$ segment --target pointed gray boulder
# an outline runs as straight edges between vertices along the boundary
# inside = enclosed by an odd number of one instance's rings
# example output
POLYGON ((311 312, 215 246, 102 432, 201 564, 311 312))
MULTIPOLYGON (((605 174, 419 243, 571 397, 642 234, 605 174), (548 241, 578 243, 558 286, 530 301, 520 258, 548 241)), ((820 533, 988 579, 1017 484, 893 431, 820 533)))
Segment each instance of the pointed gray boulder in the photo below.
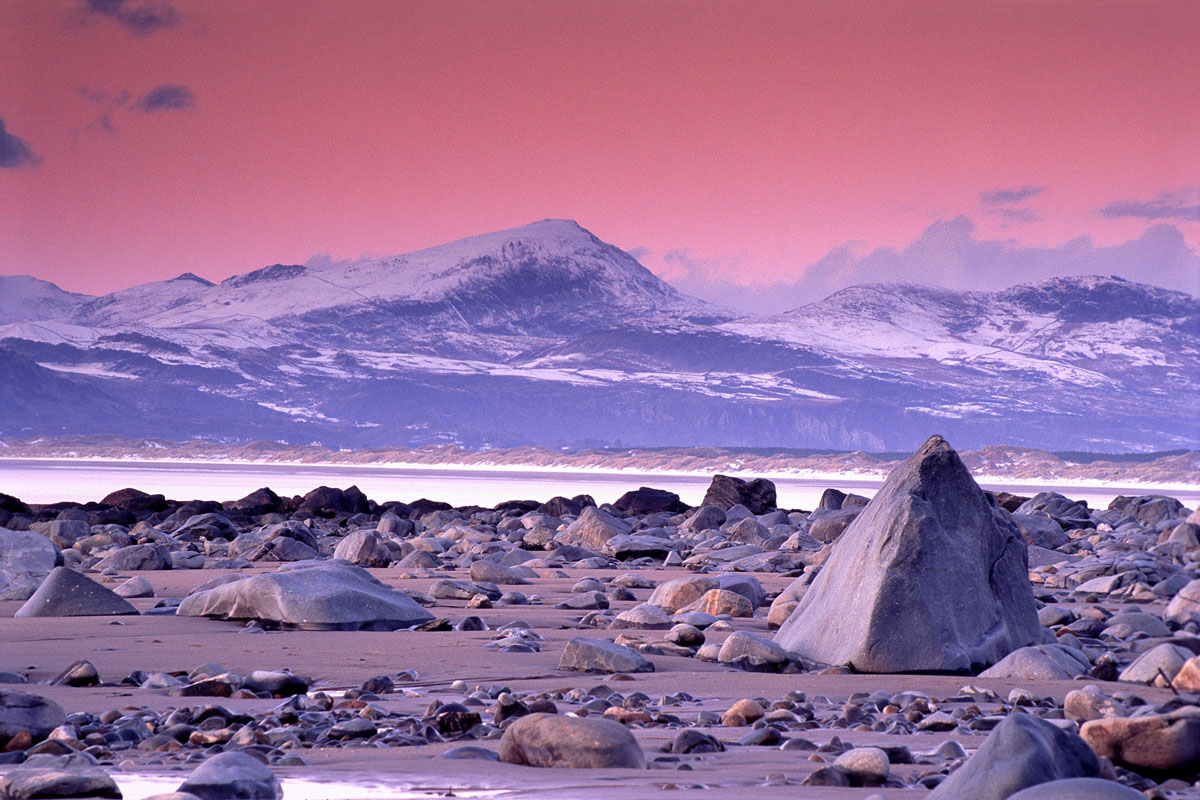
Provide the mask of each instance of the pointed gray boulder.
POLYGON ((55 567, 14 616, 21 617, 104 616, 109 615, 135 615, 139 613, 132 605, 111 590, 66 567, 55 567))
POLYGON ((827 665, 847 665, 860 672, 966 672, 993 664, 1017 648, 1043 642, 1028 574, 1026 545, 1014 523, 990 505, 953 448, 936 435, 890 475, 878 493, 836 542, 832 553, 799 604, 774 637, 777 643, 806 661, 827 665))

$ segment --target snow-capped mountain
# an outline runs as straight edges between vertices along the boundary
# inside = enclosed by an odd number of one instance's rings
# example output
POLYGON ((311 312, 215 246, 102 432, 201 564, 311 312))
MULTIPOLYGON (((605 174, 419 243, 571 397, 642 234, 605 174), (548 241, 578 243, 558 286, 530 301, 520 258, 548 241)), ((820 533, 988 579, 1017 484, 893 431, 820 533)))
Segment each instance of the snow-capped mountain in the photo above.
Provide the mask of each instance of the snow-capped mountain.
POLYGON ((568 220, 547 220, 395 257, 340 263, 273 265, 215 284, 190 274, 92 299, 65 294, 39 314, 0 325, 0 372, 10 373, 10 386, 37 385, 37 393, 9 398, 0 436, 69 432, 234 440, 266 438, 347 446, 459 443, 467 445, 739 445, 904 450, 936 430, 967 447, 998 442, 1064 449, 1116 451, 1200 446, 1200 299, 1115 278, 1065 278, 993 292, 960 292, 906 284, 858 286, 781 315, 745 318, 682 294, 620 251, 568 220))
POLYGON ((48 319, 65 316, 92 296, 67 292, 50 282, 23 275, 12 276, 0 275, 0 325, 22 321, 48 319))

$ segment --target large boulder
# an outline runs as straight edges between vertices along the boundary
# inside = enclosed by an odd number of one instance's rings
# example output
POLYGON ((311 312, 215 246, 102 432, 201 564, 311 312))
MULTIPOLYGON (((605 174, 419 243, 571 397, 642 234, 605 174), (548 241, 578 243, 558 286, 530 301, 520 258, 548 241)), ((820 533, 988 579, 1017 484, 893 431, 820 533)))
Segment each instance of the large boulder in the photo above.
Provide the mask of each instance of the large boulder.
POLYGON ((386 567, 392 562, 392 553, 378 533, 368 530, 358 530, 349 534, 339 542, 333 553, 334 557, 365 567, 386 567))
POLYGON ((99 570, 112 569, 120 571, 163 570, 172 568, 171 552, 165 546, 157 544, 134 544, 128 546, 115 549, 104 556, 93 568, 99 570))
POLYGON ((0 687, 0 748, 17 733, 28 732, 35 742, 45 738, 55 729, 66 722, 65 712, 56 702, 35 694, 0 687))
POLYGON ((646 765, 644 753, 631 732, 621 723, 606 719, 594 718, 579 718, 536 713, 521 717, 506 728, 499 745, 500 760, 509 763, 539 767, 644 769, 646 765))
POLYGON ((1200 777, 1200 706, 1186 706, 1169 713, 1134 717, 1097 719, 1085 722, 1081 729, 1081 735, 1096 754, 1110 759, 1116 764, 1144 774, 1149 773, 1161 778, 1173 777, 1193 781, 1200 777))
POLYGON ((1113 780, 1097 778, 1071 778, 1039 784, 1023 790, 1011 796, 1006 800, 1145 800, 1146 796, 1113 780))
POLYGON ((1058 644, 1044 644, 1020 648, 1010 653, 994 665, 981 673, 980 677, 991 678, 1006 678, 1024 680, 1071 680, 1080 675, 1086 674, 1091 666, 1085 654, 1072 648, 1058 644))
POLYGON ((1100 766, 1095 753, 1079 736, 1062 730, 1050 723, 1029 714, 1013 714, 1004 719, 992 732, 972 757, 926 796, 926 800, 1004 800, 1018 791, 1040 784, 1061 779, 1099 776, 1100 766))
POLYGON ((628 491, 612 504, 613 506, 630 515, 642 515, 661 512, 676 513, 686 510, 688 506, 682 503, 678 494, 665 490, 648 487, 640 487, 639 489, 628 491))
POLYGON ((101 767, 91 755, 83 753, 71 753, 67 755, 55 755, 47 753, 40 753, 31 757, 19 766, 0 778, 0 796, 13 800, 33 800, 37 798, 121 798, 122 794, 113 778, 101 767))
POLYGON ((0 527, 0 600, 25 600, 29 598, 50 572, 61 560, 61 556, 48 538, 38 533, 27 531, 15 531, 0 527))
POLYGON ((554 540, 560 544, 574 546, 597 552, 601 551, 608 540, 618 535, 629 535, 632 531, 632 525, 595 506, 587 506, 578 518, 564 530, 555 535, 554 540))
POLYGON ((764 514, 776 509, 776 487, 770 480, 759 478, 749 481, 735 477, 718 474, 714 476, 710 485, 700 505, 715 505, 725 510, 742 504, 754 514, 764 514))
POLYGON ((178 791, 189 793, 204 800, 278 800, 282 795, 280 783, 267 766, 259 760, 243 752, 230 751, 220 753, 209 758, 197 767, 180 786, 178 791))
POLYGON ((20 617, 102 616, 109 615, 135 615, 139 613, 132 605, 111 590, 66 567, 56 567, 13 616, 20 617))
POLYGON ((1190 622, 1200 623, 1200 578, 1191 581, 1179 590, 1163 612, 1163 619, 1167 622, 1182 626, 1190 622))
POLYGON ((849 666, 861 672, 966 672, 994 664, 1015 649, 1044 641, 1028 576, 1026 544, 1006 513, 991 506, 956 452, 939 436, 933 436, 910 458, 893 471, 870 503, 837 541, 826 563, 774 639, 785 649, 817 664, 849 666))
POLYGON ((299 562, 282 567, 275 572, 244 578, 191 594, 182 601, 176 613, 181 616, 199 616, 240 620, 256 619, 274 626, 307 630, 387 630, 410 627, 434 618, 408 596, 382 583, 361 567, 338 561, 330 562, 299 562))

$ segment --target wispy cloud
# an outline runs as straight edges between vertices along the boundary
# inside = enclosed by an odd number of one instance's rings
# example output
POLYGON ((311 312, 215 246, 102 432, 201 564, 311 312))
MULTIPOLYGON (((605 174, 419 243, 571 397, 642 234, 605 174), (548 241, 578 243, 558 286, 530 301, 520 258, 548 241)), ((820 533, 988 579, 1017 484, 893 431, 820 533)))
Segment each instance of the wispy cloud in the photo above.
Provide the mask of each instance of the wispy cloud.
POLYGON ((1188 222, 1200 222, 1200 187, 1194 187, 1175 192, 1164 191, 1148 201, 1132 200, 1123 200, 1110 203, 1099 210, 1100 215, 1108 219, 1125 218, 1136 218, 1152 220, 1172 220, 1188 222))
POLYGON ((984 210, 986 214, 1001 218, 1006 226, 1010 224, 1019 223, 1030 223, 1039 221, 1043 218, 1041 212, 1035 209, 1025 208, 998 207, 984 210))
POLYGON ((980 201, 983 206, 996 206, 1017 204, 1025 201, 1040 194, 1046 190, 1048 186, 1024 186, 1013 188, 1003 188, 981 192, 980 201))
POLYGON ((106 18, 116 22, 123 28, 137 36, 148 36, 162 30, 176 26, 179 21, 179 13, 169 2, 128 2, 128 0, 82 0, 86 15, 106 18))
POLYGON ((187 86, 169 84, 156 87, 136 101, 136 105, 142 112, 149 113, 171 110, 190 110, 195 108, 195 95, 187 86))
POLYGON ((4 121, 0 118, 0 168, 9 169, 16 169, 24 167, 35 167, 40 163, 41 159, 33 150, 29 143, 15 135, 7 131, 4 121))
POLYGON ((853 285, 887 282, 909 282, 959 289, 990 290, 1057 277, 1098 274, 1111 275, 1200 295, 1200 257, 1176 227, 1158 223, 1135 239, 1111 246, 1097 246, 1089 237, 1081 237, 1050 247, 1025 245, 1013 240, 980 238, 974 222, 962 215, 934 223, 912 242, 903 248, 882 247, 864 252, 859 244, 848 243, 832 249, 822 259, 796 270, 796 279, 745 285, 745 266, 738 270, 739 258, 692 258, 686 249, 674 250, 658 273, 681 290, 713 302, 758 314, 780 312, 819 300, 839 290, 853 285))

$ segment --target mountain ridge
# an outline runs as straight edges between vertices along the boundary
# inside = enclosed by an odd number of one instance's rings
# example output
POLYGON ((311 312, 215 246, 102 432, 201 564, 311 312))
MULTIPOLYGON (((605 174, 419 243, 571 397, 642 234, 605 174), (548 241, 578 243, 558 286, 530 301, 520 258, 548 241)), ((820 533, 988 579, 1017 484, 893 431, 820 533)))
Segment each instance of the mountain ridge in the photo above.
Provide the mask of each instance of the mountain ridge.
POLYGON ((164 438, 315 440, 350 447, 454 443, 466 446, 761 445, 899 450, 941 428, 969 447, 1001 441, 1068 450, 1142 450, 1200 446, 1200 415, 1193 400, 1200 385, 1200 298, 1105 275, 1052 279, 983 293, 903 283, 854 286, 782 314, 747 317, 689 297, 571 220, 544 220, 396 256, 298 265, 274 264, 214 283, 190 274, 93 298, 57 298, 48 308, 60 316, 0 324, 0 361, 53 389, 42 403, 21 399, 19 412, 0 422, 0 437, 46 433, 128 433, 139 418, 164 438), (108 397, 110 411, 86 417, 70 411, 87 396, 108 397))

